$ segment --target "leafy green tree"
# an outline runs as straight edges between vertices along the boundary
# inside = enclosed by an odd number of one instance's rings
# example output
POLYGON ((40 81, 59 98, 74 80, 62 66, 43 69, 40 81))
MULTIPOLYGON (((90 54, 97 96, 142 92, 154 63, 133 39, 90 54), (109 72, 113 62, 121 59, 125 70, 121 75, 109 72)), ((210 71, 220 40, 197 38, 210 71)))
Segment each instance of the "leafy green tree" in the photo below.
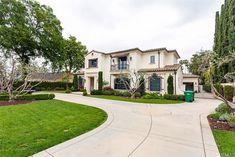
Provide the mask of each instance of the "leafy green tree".
POLYGON ((168 94, 174 94, 174 89, 173 80, 173 76, 171 75, 169 75, 167 81, 167 88, 168 94))
POLYGON ((74 73, 80 70, 84 63, 85 54, 87 54, 87 50, 86 46, 82 45, 82 43, 78 41, 77 41, 76 37, 72 36, 70 36, 69 39, 64 39, 62 51, 63 52, 61 58, 58 59, 58 63, 62 70, 64 70, 68 73, 74 73))
POLYGON ((99 72, 98 73, 98 90, 101 91, 103 90, 103 72, 101 71, 99 72))
POLYGON ((33 0, 0 0, 0 47, 4 52, 6 56, 12 53, 16 54, 20 62, 25 65, 29 63, 31 59, 42 55, 46 59, 52 62, 56 60, 60 56, 61 50, 60 52, 62 37, 62 30, 61 23, 53 13, 53 10, 49 7, 45 5, 42 5, 37 2, 33 0))
POLYGON ((61 57, 57 59, 56 65, 61 69, 59 70, 65 70, 65 71, 67 74, 67 82, 68 84, 70 74, 79 71, 82 66, 83 67, 85 54, 87 54, 87 51, 86 46, 82 45, 81 42, 77 41, 76 37, 72 36, 70 36, 69 39, 64 39, 62 51, 63 52, 61 57))

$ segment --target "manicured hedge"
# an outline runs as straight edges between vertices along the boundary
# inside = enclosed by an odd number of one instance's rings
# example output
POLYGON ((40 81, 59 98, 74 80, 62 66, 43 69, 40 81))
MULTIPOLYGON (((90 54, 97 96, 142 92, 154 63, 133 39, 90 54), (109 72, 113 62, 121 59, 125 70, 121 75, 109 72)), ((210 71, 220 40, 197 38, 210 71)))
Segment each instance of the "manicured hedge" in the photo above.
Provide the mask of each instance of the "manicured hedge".
POLYGON ((185 101, 185 96, 183 95, 175 95, 169 94, 165 94, 164 97, 164 99, 171 100, 178 100, 185 101))
MULTIPOLYGON (((32 87, 33 86, 37 84, 38 84, 36 87, 33 88, 33 90, 39 91, 43 91, 47 90, 45 91, 58 90, 66 90, 66 85, 67 83, 65 82, 41 82, 39 85, 38 83, 40 82, 32 82, 31 83, 32 87)), ((17 82, 14 86, 15 89, 24 83, 22 82, 17 82)), ((73 86, 73 83, 68 83, 69 89, 70 88, 73 86)))
MULTIPOLYGON (((26 95, 20 96, 16 99, 19 100, 47 100, 54 99, 55 95, 53 94, 36 94, 30 95, 32 94, 28 94, 26 95)), ((5 101, 9 100, 9 96, 5 95, 0 95, 0 100, 5 101)))

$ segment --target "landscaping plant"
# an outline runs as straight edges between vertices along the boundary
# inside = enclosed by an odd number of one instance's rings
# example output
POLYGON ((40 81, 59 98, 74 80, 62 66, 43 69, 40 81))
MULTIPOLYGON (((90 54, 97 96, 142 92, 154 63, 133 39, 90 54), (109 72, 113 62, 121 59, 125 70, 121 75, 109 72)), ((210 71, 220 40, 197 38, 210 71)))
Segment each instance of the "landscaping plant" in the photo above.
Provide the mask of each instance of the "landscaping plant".
POLYGON ((167 88, 168 94, 174 94, 174 89, 173 80, 173 76, 171 75, 169 75, 167 81, 167 88))

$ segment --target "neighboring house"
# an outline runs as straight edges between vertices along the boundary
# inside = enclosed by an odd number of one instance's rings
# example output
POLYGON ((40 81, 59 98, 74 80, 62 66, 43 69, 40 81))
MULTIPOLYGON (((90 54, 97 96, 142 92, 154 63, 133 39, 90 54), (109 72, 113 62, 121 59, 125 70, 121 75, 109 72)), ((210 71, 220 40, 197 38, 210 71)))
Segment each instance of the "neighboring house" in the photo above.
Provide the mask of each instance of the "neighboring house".
MULTIPOLYGON (((66 82, 67 80, 67 74, 65 73, 39 73, 35 72, 34 74, 33 72, 29 78, 29 81, 35 82, 39 81, 46 82, 66 82)), ((70 74, 69 77, 69 82, 71 83, 73 80, 73 76, 74 78, 73 74, 70 74)))
POLYGON ((165 48, 161 48, 146 50, 144 51, 137 48, 126 50, 108 53, 99 52, 94 50, 88 53, 85 58, 85 66, 84 71, 85 87, 89 93, 94 89, 98 89, 98 72, 101 71, 103 72, 103 77, 104 81, 108 82, 111 87, 116 90, 125 90, 125 86, 121 80, 120 82, 120 76, 123 76, 123 74, 133 73, 133 71, 144 73, 145 78, 146 82, 145 87, 147 92, 158 92, 163 94, 167 92, 167 80, 169 75, 172 75, 174 78, 174 94, 182 94, 185 89, 183 82, 183 75, 182 68, 180 64, 179 65, 177 60, 181 58, 176 50, 168 50, 165 48))
POLYGON ((189 90, 197 92, 199 92, 199 77, 198 75, 188 74, 183 74, 183 83, 185 87, 184 88, 185 90, 189 90))

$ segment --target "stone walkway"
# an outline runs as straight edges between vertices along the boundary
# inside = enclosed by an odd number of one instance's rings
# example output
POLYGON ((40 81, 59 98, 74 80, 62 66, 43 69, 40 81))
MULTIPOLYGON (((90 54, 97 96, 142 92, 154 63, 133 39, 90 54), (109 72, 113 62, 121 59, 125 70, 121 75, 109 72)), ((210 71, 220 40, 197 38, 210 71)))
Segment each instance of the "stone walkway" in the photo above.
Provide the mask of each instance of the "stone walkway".
POLYGON ((144 104, 125 102, 91 98, 73 94, 56 94, 56 99, 94 106, 105 110, 109 116, 107 121, 98 128, 94 130, 82 135, 34 155, 34 157, 130 157, 128 156, 137 157, 220 157, 218 150, 208 123, 206 117, 221 102, 211 99, 198 99, 193 103, 174 104, 168 105, 148 104, 144 104))

